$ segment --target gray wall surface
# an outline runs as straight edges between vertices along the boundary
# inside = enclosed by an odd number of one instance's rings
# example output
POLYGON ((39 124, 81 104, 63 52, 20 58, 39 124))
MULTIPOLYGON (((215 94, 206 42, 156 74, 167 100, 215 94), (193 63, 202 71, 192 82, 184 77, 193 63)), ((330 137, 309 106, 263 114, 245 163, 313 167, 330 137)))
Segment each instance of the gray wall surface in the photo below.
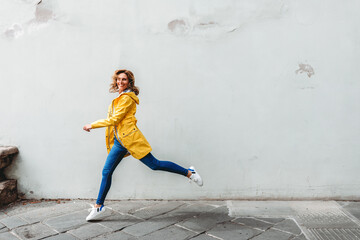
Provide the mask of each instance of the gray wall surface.
POLYGON ((8 175, 18 180, 20 189, 27 197, 46 198, 96 198, 100 183, 102 167, 107 155, 103 128, 87 133, 82 130, 83 125, 105 117, 108 105, 116 95, 107 93, 114 69, 127 68, 135 73, 136 83, 141 89, 137 116, 138 125, 152 146, 154 155, 159 159, 173 161, 185 167, 194 165, 205 180, 203 189, 188 183, 184 177, 162 172, 153 172, 133 157, 125 158, 116 169, 108 199, 195 199, 199 198, 280 199, 307 198, 360 199, 360 146, 360 67, 360 0, 331 0, 327 1, 293 0, 226 0, 169 1, 163 0, 116 0, 96 1, 44 0, 38 5, 39 0, 3 0, 0 4, 0 145, 18 145, 20 152, 15 165, 8 171, 8 175))

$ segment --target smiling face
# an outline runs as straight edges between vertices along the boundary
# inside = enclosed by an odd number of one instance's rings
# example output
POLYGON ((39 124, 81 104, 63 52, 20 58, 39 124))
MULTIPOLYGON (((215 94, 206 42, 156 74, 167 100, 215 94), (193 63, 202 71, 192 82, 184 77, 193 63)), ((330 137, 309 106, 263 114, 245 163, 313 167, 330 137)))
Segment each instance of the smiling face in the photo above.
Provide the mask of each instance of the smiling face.
POLYGON ((119 73, 121 74, 117 75, 117 79, 116 82, 119 89, 119 93, 120 93, 127 89, 129 85, 129 81, 127 75, 124 73, 119 73))

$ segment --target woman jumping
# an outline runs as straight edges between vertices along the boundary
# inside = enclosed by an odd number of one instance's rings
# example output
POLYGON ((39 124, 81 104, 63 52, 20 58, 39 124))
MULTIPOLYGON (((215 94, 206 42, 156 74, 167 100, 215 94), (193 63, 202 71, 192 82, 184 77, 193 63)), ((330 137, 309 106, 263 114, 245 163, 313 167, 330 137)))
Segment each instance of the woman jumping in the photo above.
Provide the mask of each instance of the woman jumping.
POLYGON ((108 114, 107 118, 96 121, 90 124, 86 124, 82 129, 89 132, 92 129, 106 127, 106 143, 108 154, 102 173, 102 178, 99 192, 97 200, 86 220, 88 221, 101 219, 104 215, 104 202, 111 185, 112 174, 117 166, 123 158, 130 155, 139 160, 153 170, 160 170, 179 174, 187 177, 195 182, 200 186, 204 185, 202 179, 192 165, 188 170, 170 161, 158 161, 151 153, 152 148, 136 125, 137 121, 135 117, 136 109, 136 105, 140 103, 138 98, 139 90, 135 85, 135 79, 132 71, 125 70, 116 70, 112 78, 113 82, 110 86, 110 92, 118 92, 120 95, 112 101, 108 109, 108 114))

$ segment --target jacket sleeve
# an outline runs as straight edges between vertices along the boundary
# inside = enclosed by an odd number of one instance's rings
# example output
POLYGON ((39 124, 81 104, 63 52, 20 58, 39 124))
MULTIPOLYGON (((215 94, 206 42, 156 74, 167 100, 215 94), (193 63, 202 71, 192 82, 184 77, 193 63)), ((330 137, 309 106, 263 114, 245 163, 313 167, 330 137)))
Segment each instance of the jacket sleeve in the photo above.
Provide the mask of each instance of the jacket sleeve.
POLYGON ((131 98, 131 97, 125 95, 118 103, 115 107, 115 112, 111 117, 104 119, 100 119, 90 124, 93 129, 98 128, 112 126, 116 125, 121 122, 121 121, 125 116, 128 111, 132 108, 135 103, 131 98))

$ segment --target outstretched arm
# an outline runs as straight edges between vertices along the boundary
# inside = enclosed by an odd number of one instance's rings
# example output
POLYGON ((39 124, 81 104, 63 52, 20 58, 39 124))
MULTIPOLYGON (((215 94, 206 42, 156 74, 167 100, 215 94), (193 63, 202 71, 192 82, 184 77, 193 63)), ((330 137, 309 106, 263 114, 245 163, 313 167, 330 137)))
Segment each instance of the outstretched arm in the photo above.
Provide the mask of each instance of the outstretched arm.
POLYGON ((117 125, 125 116, 127 112, 131 109, 133 104, 137 104, 131 99, 131 97, 126 96, 125 98, 121 99, 121 100, 115 108, 115 112, 111 117, 104 119, 99 120, 94 122, 90 124, 86 124, 83 128, 84 130, 89 132, 91 128, 92 129, 117 125))

